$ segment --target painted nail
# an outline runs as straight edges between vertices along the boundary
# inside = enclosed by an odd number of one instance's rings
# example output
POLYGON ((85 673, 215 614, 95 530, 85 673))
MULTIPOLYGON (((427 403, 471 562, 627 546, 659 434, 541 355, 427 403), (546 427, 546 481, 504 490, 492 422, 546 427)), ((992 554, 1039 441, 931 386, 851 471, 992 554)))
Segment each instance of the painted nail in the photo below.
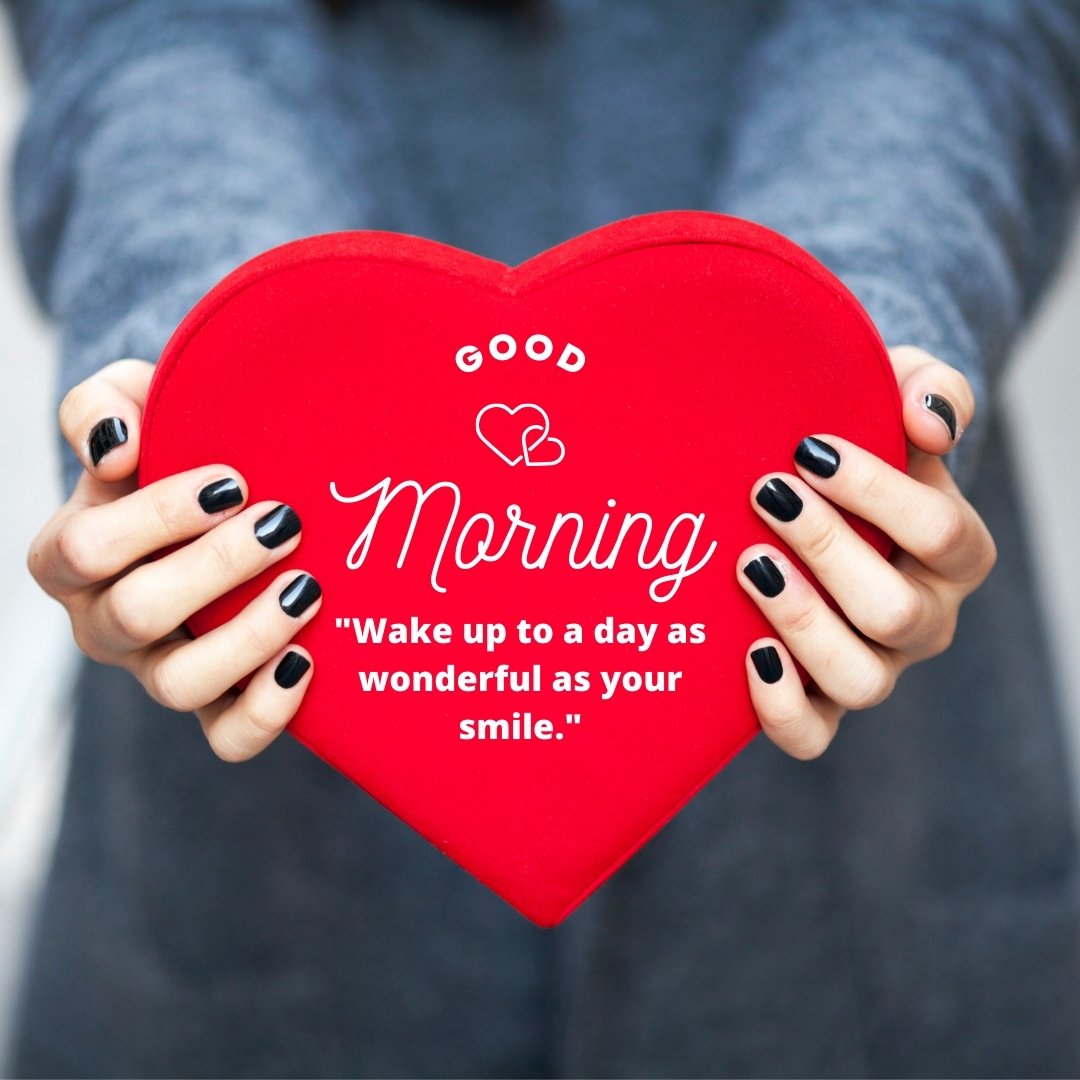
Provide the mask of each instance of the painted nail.
POLYGON ((236 506, 243 502, 243 493, 237 481, 232 478, 226 478, 207 485, 198 493, 198 501, 201 508, 208 514, 213 514, 236 506))
POLYGON ((291 689, 297 684, 311 666, 311 662, 303 655, 294 651, 289 651, 275 668, 274 677, 276 684, 283 689, 291 689))
POLYGON ((287 505, 282 504, 258 520, 254 528, 256 539, 265 547, 271 549, 278 547, 299 533, 301 526, 300 519, 293 509, 287 505))
POLYGON ((840 457, 837 451, 833 447, 821 440, 813 437, 806 437, 797 447, 794 456, 795 462, 815 475, 824 478, 831 478, 837 471, 840 464, 840 457))
POLYGON ((321 588, 316 580, 310 574, 301 574, 290 583, 280 594, 279 601, 282 610, 291 617, 297 618, 313 604, 322 594, 321 588))
POLYGON ((743 572, 759 591, 765 596, 771 598, 776 596, 784 589, 785 581, 782 573, 775 563, 767 556, 763 555, 751 561, 743 568, 743 572))
POLYGON ((751 651, 751 659, 761 680, 767 684, 774 684, 783 676, 783 669, 779 654, 776 648, 772 646, 765 646, 751 651))
POLYGON ((109 452, 128 440, 128 432, 125 424, 119 417, 112 417, 101 421, 95 425, 89 436, 88 443, 92 464, 96 467, 109 452))
POLYGON ((957 421, 954 409, 948 400, 938 395, 928 393, 924 398, 924 407, 942 420, 948 430, 951 440, 955 441, 957 434, 957 421))
POLYGON ((771 515, 783 522, 790 522, 797 518, 803 509, 803 501, 782 479, 774 478, 766 482, 759 490, 756 496, 756 502, 771 515))

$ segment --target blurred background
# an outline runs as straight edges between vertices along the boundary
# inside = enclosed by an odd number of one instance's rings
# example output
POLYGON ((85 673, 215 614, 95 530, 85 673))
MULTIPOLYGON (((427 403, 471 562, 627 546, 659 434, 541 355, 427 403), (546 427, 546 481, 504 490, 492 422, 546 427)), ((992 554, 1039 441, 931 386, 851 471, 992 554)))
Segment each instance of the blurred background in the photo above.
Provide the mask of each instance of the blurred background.
MULTIPOLYGON (((25 553, 31 537, 60 502, 54 412, 54 338, 28 296, 18 263, 10 213, 10 156, 23 105, 23 94, 6 24, 0 21, 0 298, 0 429, 5 460, 6 520, 0 532, 0 784, 0 1062, 4 1059, 5 1029, 21 954, 54 829, 65 766, 68 721, 67 698, 74 666, 74 650, 63 610, 39 592, 25 570, 25 553)), ((1073 571, 1080 549, 1080 500, 1072 490, 1074 479, 1080 483, 1080 424, 1075 420, 1080 391, 1080 239, 1013 365, 1003 393, 1019 453, 1033 550, 1059 678, 1070 721, 1070 750, 1074 773, 1080 786, 1080 607, 1080 575, 1073 571)))

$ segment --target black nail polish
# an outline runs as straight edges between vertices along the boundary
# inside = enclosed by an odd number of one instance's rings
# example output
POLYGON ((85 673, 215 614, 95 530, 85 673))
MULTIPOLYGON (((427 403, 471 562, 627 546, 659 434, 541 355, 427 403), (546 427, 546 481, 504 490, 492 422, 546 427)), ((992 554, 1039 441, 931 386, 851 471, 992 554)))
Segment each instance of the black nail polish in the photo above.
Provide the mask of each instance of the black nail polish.
POLYGON ((243 493, 237 481, 232 478, 225 478, 205 486, 198 494, 198 501, 201 508, 208 514, 213 514, 236 506, 243 502, 243 493))
POLYGON ((282 504, 258 520, 254 528, 256 539, 265 547, 271 549, 278 547, 299 533, 301 526, 300 519, 293 509, 287 505, 282 504))
POLYGON ((957 438, 957 419, 953 407, 947 399, 935 394, 926 394, 923 404, 925 408, 936 415, 945 423, 952 441, 957 438))
POLYGON ((101 421, 95 425, 89 436, 88 443, 92 464, 96 467, 109 452, 128 440, 128 432, 125 424, 119 417, 112 417, 101 421))
POLYGON ((767 556, 763 555, 751 561, 743 568, 743 572, 760 592, 765 596, 771 598, 776 596, 784 589, 785 581, 781 572, 774 562, 767 556))
POLYGON ((767 684, 774 684, 783 676, 783 669, 779 654, 776 648, 772 646, 765 646, 751 651, 751 659, 761 680, 767 684))
POLYGON ((766 482, 759 490, 756 496, 756 502, 771 515, 784 523, 797 519, 803 508, 803 501, 782 479, 774 478, 766 482))
POLYGON ((794 456, 795 462, 815 475, 824 478, 831 478, 837 471, 840 464, 840 457, 838 453, 833 447, 821 440, 813 437, 806 437, 797 447, 794 456))
POLYGON ((311 575, 301 574, 286 587, 280 595, 279 600, 282 610, 291 617, 297 618, 313 604, 323 593, 318 583, 311 575))
POLYGON ((297 684, 311 666, 311 662, 301 654, 291 650, 284 656, 275 669, 274 678, 278 686, 284 689, 291 689, 297 684))

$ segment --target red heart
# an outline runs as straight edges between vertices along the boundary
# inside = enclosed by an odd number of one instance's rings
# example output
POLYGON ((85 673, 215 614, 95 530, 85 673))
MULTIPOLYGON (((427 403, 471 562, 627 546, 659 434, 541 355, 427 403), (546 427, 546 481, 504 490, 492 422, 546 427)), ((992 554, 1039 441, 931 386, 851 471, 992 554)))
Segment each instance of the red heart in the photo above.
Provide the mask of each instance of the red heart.
MULTIPOLYGON (((287 565, 312 571, 324 587, 325 607, 298 638, 315 656, 314 679, 290 731, 530 918, 545 926, 558 922, 679 810, 758 730, 745 683, 744 650, 769 628, 736 583, 737 557, 748 544, 776 539, 750 508, 750 485, 768 470, 791 470, 793 447, 808 433, 840 434, 903 468, 905 444, 895 380, 883 346, 867 315, 838 281, 793 243, 750 223, 698 212, 670 212, 621 221, 565 243, 514 268, 419 238, 378 232, 333 234, 285 245, 248 262, 211 291, 184 320, 161 357, 144 417, 140 482, 218 460, 241 470, 255 499, 289 501, 303 518, 303 541, 287 565), (410 623, 448 624, 449 644, 358 644, 352 619, 410 623), (486 445, 476 419, 491 404, 503 405, 504 425, 486 445), (359 673, 387 673, 387 690, 364 689, 359 673), (510 692, 510 675, 531 680, 538 672, 540 687, 510 692)), ((196 634, 232 616, 284 568, 280 565, 190 619, 196 634)), ((887 541, 857 522, 881 551, 887 541)))

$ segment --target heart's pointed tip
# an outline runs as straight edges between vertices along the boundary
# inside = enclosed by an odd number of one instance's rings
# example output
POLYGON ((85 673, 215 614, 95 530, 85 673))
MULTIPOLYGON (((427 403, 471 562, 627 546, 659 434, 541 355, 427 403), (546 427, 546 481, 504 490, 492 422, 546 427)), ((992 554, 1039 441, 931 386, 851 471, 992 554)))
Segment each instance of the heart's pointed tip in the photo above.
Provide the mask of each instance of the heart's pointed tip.
POLYGON ((582 896, 567 904, 563 901, 548 903, 522 902, 511 900, 504 895, 500 894, 505 901, 519 914, 535 926, 542 930, 553 930, 561 924, 578 908, 586 897, 582 896))

